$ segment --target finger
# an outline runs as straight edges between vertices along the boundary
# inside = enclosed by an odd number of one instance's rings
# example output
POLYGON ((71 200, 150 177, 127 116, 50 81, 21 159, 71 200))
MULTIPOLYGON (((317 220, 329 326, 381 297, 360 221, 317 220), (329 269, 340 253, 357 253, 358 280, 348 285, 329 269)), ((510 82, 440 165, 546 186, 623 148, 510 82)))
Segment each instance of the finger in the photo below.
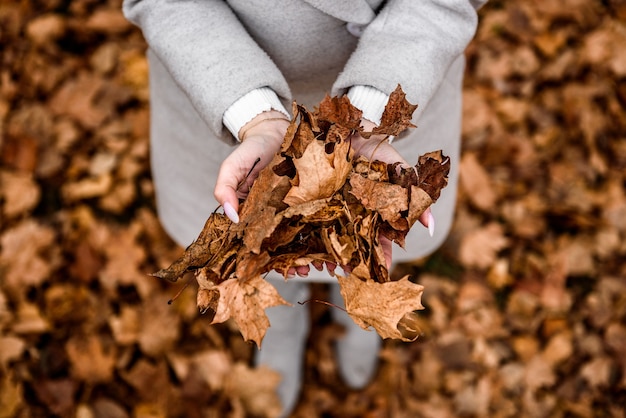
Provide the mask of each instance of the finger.
POLYGON ((310 268, 307 264, 307 266, 300 266, 296 267, 296 274, 301 277, 307 277, 310 270, 310 268))
POLYGON ((374 136, 368 139, 364 139, 357 134, 354 135, 352 143, 356 154, 364 156, 370 161, 377 160, 390 164, 397 162, 402 162, 405 166, 410 166, 404 159, 398 151, 383 138, 385 137, 374 136))
POLYGON ((226 161, 221 165, 214 190, 214 198, 223 206, 226 216, 235 223, 238 223, 239 219, 238 214, 239 201, 237 195, 237 187, 239 182, 238 177, 234 174, 231 166, 226 161))
POLYGON ((316 270, 318 271, 322 271, 323 269, 323 262, 317 261, 312 261, 311 263, 316 270))
POLYGON ((434 235, 435 227, 435 220, 430 207, 422 213, 418 219, 421 224, 428 228, 429 234, 431 237, 434 235))

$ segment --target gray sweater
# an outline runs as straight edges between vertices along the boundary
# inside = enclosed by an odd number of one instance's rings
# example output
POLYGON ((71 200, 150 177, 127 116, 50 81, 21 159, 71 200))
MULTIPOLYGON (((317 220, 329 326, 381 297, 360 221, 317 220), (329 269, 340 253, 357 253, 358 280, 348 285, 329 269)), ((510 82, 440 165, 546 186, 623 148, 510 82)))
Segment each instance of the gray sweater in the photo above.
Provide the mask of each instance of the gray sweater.
MULTIPOLYGON (((187 245, 196 237, 210 213, 218 206, 211 193, 220 163, 231 151, 235 140, 224 124, 224 114, 237 101, 253 90, 269 86, 289 110, 293 99, 311 108, 327 93, 339 96, 354 86, 371 86, 387 95, 400 83, 410 102, 419 104, 413 120, 418 127, 393 144, 409 162, 415 163, 419 154, 441 148, 452 160, 450 183, 432 210, 438 225, 433 239, 417 224, 407 238, 406 249, 394 251, 394 260, 406 260, 424 256, 436 249, 446 237, 452 221, 459 165, 462 79, 464 65, 463 52, 475 33, 477 21, 476 10, 483 2, 465 0, 280 0, 124 0, 125 16, 140 27, 149 46, 151 101, 151 158, 159 216, 168 233, 182 245, 187 245)), ((360 107, 369 106, 366 99, 360 107)))

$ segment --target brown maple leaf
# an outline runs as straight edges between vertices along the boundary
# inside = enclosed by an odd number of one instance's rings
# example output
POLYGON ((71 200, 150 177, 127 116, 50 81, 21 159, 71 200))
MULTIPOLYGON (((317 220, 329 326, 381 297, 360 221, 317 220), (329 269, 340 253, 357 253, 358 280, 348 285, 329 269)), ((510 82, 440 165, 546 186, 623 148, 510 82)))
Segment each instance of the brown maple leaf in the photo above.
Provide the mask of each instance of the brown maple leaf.
POLYGON ((348 139, 352 133, 361 129, 361 125, 362 111, 351 104, 347 96, 337 97, 331 97, 327 95, 320 103, 315 115, 319 121, 322 121, 330 124, 326 134, 326 142, 340 142, 348 139))
POLYGON ((382 219, 392 224, 402 217, 402 212, 408 210, 408 191, 403 187, 389 183, 369 180, 362 176, 358 175, 353 175, 350 179, 350 184, 352 188, 350 192, 357 197, 365 208, 377 212, 381 215, 382 219))
POLYGON ((246 341, 251 340, 255 342, 259 348, 266 331, 270 324, 265 312, 265 308, 282 305, 289 305, 269 282, 265 281, 260 275, 244 282, 236 279, 227 279, 218 286, 220 297, 215 316, 212 323, 222 323, 232 317, 238 326, 241 333, 246 341))
POLYGON ((416 168, 418 175, 418 186, 425 191, 435 201, 439 198, 441 190, 447 185, 450 168, 450 159, 439 150, 428 153, 420 156, 416 168))
POLYGON ((411 127, 416 127, 411 121, 414 112, 418 106, 410 103, 406 100, 406 96, 399 84, 394 91, 390 94, 388 102, 383 112, 379 126, 374 128, 371 133, 361 132, 361 134, 364 138, 368 138, 373 134, 382 134, 388 136, 396 136, 411 127))
POLYGON ((297 176, 292 183, 294 185, 284 198, 284 202, 290 206, 305 202, 329 197, 342 187, 352 169, 352 165, 348 156, 350 149, 350 143, 346 141, 335 145, 332 153, 327 153, 325 143, 321 141, 313 141, 306 149, 301 158, 294 159, 293 163, 297 171, 297 176))
POLYGON ((232 223, 225 215, 218 213, 213 213, 207 220, 199 236, 185 251, 181 257, 173 262, 169 267, 160 270, 152 275, 159 278, 174 282, 188 270, 200 268, 207 264, 212 257, 216 254, 223 245, 229 229, 232 223))
POLYGON ((408 275, 397 281, 382 283, 377 283, 371 280, 362 280, 352 274, 346 277, 337 276, 341 293, 346 305, 346 311, 355 322, 365 330, 372 326, 382 338, 393 338, 405 341, 414 341, 418 336, 412 338, 404 335, 398 328, 400 321, 408 314, 416 310, 425 309, 421 303, 421 298, 423 291, 423 286, 410 282, 408 275))

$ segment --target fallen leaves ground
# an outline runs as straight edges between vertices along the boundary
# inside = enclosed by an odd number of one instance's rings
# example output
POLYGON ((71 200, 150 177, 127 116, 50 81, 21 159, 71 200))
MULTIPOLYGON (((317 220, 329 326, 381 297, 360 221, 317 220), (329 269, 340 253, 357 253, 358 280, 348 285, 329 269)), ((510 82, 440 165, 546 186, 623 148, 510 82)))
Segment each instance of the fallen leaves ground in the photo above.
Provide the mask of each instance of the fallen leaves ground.
MULTIPOLYGON (((482 12, 476 40, 469 46, 464 108, 464 148, 460 196, 455 226, 443 247, 429 258, 402 266, 395 274, 410 273, 424 289, 420 326, 426 334, 414 343, 385 342, 377 377, 363 391, 350 391, 339 379, 331 345, 342 331, 329 321, 328 306, 310 303, 314 325, 307 349, 304 392, 295 415, 357 417, 514 417, 623 417, 626 403, 626 223, 626 4, 622 1, 568 0, 492 1, 482 12)), ((172 306, 166 303, 180 288, 147 276, 183 254, 164 234, 155 216, 148 162, 148 97, 145 45, 140 33, 123 19, 118 0, 37 1, 0 2, 0 129, 1 135, 0 316, 0 417, 166 417, 271 416, 277 408, 272 393, 277 377, 269 370, 248 367, 254 349, 231 323, 212 325, 197 313, 194 292, 187 288, 172 306)), ((315 285, 314 298, 325 299, 324 286, 315 285)))

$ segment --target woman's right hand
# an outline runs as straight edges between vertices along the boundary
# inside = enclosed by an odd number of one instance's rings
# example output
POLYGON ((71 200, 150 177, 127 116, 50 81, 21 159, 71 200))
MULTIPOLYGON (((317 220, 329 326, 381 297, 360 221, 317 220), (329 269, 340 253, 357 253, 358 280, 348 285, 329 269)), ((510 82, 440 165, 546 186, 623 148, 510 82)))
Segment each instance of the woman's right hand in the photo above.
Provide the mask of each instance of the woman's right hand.
POLYGON ((214 190, 214 196, 224 209, 224 213, 236 224, 239 220, 238 214, 239 200, 246 197, 250 188, 261 170, 268 165, 281 146, 290 121, 283 113, 276 111, 267 111, 258 115, 242 127, 239 133, 241 142, 227 158, 221 164, 214 190))
MULTIPOLYGON (((220 168, 214 191, 215 198, 224 207, 224 212, 232 222, 238 223, 239 199, 246 197, 250 188, 261 170, 269 164, 282 145, 290 121, 282 112, 268 111, 258 115, 241 128, 239 135, 241 142, 237 147, 223 162, 220 168)), ((291 267, 286 274, 290 276, 297 274, 301 276, 306 276, 310 270, 309 266, 291 267)))

